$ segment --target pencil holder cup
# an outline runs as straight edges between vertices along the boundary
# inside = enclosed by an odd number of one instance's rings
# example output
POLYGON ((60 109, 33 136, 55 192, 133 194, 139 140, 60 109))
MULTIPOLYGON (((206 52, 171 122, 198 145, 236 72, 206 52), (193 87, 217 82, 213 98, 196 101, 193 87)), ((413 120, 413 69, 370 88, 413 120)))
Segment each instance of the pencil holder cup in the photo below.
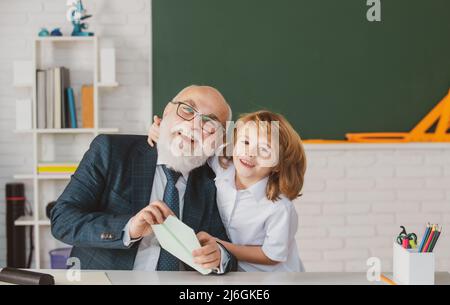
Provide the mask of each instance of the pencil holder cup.
POLYGON ((417 249, 405 249, 396 242, 394 240, 393 251, 393 277, 395 282, 399 284, 410 285, 434 285, 435 267, 435 258, 434 253, 426 252, 418 252, 417 249))

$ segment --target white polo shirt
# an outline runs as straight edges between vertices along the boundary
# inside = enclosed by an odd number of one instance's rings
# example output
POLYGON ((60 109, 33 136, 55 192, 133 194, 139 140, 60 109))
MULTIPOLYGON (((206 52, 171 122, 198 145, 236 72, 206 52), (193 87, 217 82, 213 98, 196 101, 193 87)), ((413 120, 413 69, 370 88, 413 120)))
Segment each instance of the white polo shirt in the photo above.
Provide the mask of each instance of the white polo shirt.
POLYGON ((237 190, 235 184, 235 168, 232 164, 225 170, 219 165, 217 156, 207 161, 216 174, 215 182, 217 190, 217 204, 221 217, 230 239, 235 244, 261 246, 264 254, 272 260, 281 262, 274 265, 266 265, 238 262, 239 269, 243 271, 286 272, 299 272, 304 271, 303 265, 299 257, 295 236, 298 226, 298 217, 293 203, 283 195, 279 200, 273 202, 266 197, 267 176, 246 190, 237 190))

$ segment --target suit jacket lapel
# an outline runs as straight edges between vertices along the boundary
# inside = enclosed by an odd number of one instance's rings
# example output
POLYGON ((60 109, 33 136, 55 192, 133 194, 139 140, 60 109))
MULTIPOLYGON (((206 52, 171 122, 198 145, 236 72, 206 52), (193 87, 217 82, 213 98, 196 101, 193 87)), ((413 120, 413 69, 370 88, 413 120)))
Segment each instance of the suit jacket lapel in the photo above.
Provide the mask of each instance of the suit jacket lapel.
POLYGON ((131 196, 135 214, 149 204, 157 160, 157 152, 156 148, 152 148, 146 143, 140 143, 132 157, 132 192, 131 196))

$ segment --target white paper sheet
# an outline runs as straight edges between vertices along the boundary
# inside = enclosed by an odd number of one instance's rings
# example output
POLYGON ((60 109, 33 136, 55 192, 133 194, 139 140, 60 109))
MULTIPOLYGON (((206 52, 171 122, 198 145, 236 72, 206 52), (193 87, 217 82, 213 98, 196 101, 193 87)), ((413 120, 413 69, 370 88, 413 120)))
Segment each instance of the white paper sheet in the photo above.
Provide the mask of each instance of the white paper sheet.
POLYGON ((161 246, 161 247, 185 263, 204 275, 211 273, 212 269, 206 269, 195 263, 192 255, 192 251, 201 247, 200 243, 197 238, 193 229, 188 226, 175 217, 170 215, 163 224, 152 226, 154 232, 161 246))

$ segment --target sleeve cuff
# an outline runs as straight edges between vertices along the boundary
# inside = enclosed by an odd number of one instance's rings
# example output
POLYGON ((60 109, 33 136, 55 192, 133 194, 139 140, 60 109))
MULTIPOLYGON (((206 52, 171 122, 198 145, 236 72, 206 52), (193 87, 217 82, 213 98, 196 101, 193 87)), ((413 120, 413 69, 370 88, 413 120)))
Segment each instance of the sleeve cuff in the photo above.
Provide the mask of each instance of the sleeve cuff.
POLYGON ((213 272, 217 274, 224 274, 227 266, 230 260, 230 256, 229 254, 219 242, 218 244, 221 254, 221 258, 220 263, 218 268, 213 269, 213 272))
POLYGON ((123 230, 123 242, 124 246, 129 247, 130 247, 136 242, 143 238, 142 237, 135 239, 131 239, 129 232, 129 228, 131 221, 131 219, 130 219, 125 226, 123 230))
POLYGON ((261 249, 263 252, 270 260, 278 262, 284 262, 287 260, 287 256, 282 255, 273 253, 272 252, 270 249, 271 248, 265 247, 264 244, 261 248, 261 249))

